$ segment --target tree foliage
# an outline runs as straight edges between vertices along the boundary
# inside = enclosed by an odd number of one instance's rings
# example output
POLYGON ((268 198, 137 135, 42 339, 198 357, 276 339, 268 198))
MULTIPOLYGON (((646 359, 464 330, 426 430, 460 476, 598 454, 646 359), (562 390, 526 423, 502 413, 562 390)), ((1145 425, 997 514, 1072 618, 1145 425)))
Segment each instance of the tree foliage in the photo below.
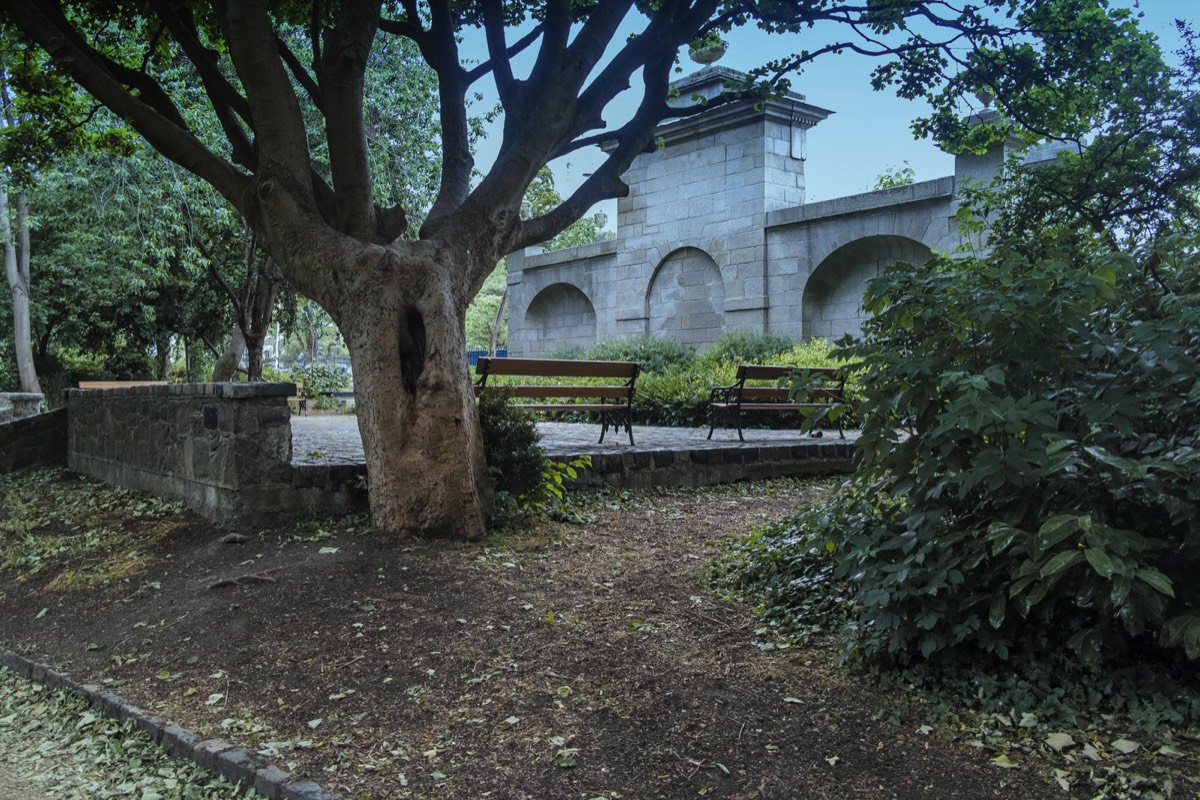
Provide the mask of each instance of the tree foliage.
POLYGON ((858 444, 859 471, 834 502, 796 516, 766 537, 746 573, 800 620, 842 613, 848 647, 868 657, 895 662, 983 652, 1002 658, 1065 650, 1084 663, 1154 653, 1163 659, 1200 659, 1200 306, 1200 260, 1195 209, 1197 136, 1195 60, 1175 72, 1148 58, 1160 71, 1129 84, 1122 96, 1107 98, 1105 124, 1095 131, 1095 145, 1043 167, 1011 168, 1008 186, 979 195, 991 223, 988 252, 969 258, 936 257, 924 265, 897 265, 870 285, 864 305, 872 314, 859 341, 845 341, 839 354, 861 365, 863 435, 858 444), (1146 113, 1175 123, 1142 127, 1133 110, 1149 85, 1158 96, 1146 113), (814 590, 838 599, 833 605, 806 597, 814 590))
POLYGON ((1073 131, 1090 112, 1087 102, 1112 71, 1103 61, 1114 43, 1133 35, 1128 13, 1098 0, 989 0, 964 6, 909 0, 857 4, 816 2, 566 2, 335 2, 323 4, 238 0, 213 4, 68 0, 0 0, 0 17, 45 54, 53 69, 71 77, 163 154, 207 182, 248 220, 292 286, 324 307, 347 338, 360 397, 373 517, 383 528, 470 537, 483 533, 487 483, 477 417, 462 356, 466 308, 504 254, 557 237, 599 201, 629 193, 620 175, 654 142, 657 124, 785 90, 789 76, 817 57, 849 49, 881 57, 875 84, 934 102, 934 116, 921 127, 960 147, 980 147, 1008 132, 997 127, 956 125, 962 92, 990 86, 1000 106, 1035 131, 1073 131), (379 86, 368 78, 372 57, 402 40, 410 41, 436 76, 438 188, 422 220, 405 194, 381 191, 370 143, 379 86), (681 47, 750 24, 812 47, 762 66, 749 80, 703 102, 671 97, 669 85, 681 47), (588 179, 546 212, 522 220, 520 203, 547 163, 603 142, 606 156, 588 179), (486 175, 475 174, 468 107, 477 82, 494 81, 504 117, 497 158, 486 175), (605 120, 615 98, 630 90, 637 106, 627 120, 605 120), (482 37, 487 57, 473 63, 462 50, 464 36, 482 37), (635 33, 623 41, 622 24, 636 16, 635 33), (429 452, 463 455, 430 464, 429 452))

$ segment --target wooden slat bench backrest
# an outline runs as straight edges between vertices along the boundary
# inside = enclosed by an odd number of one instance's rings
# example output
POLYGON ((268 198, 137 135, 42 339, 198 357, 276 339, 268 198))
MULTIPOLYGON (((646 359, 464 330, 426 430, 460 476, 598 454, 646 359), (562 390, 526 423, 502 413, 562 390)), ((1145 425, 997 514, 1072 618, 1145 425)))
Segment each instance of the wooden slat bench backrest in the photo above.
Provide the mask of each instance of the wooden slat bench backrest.
POLYGON ((492 376, 507 376, 529 378, 582 378, 615 379, 622 381, 619 385, 506 385, 499 387, 513 397, 545 400, 553 398, 592 399, 600 403, 559 403, 535 402, 517 404, 524 408, 543 411, 584 411, 600 413, 602 423, 601 443, 609 426, 626 428, 633 445, 632 408, 636 381, 641 365, 635 362, 597 361, 554 359, 481 357, 476 366, 477 380, 473 388, 477 396, 488 389, 488 379, 492 376))
POLYGON ((81 381, 77 384, 79 389, 110 389, 134 387, 147 386, 157 386, 168 385, 168 381, 136 381, 81 381))
MULTIPOLYGON (((739 439, 744 440, 742 429, 742 411, 784 411, 830 407, 843 398, 843 381, 838 368, 771 365, 755 365, 741 364, 737 369, 735 382, 731 386, 716 387, 711 390, 709 408, 711 424, 708 438, 711 438, 719 420, 736 423, 739 439), (789 385, 779 385, 781 381, 797 373, 810 385, 817 383, 800 397, 793 401, 789 385), (756 380, 760 385, 746 385, 756 380), (769 381, 773 385, 761 385, 769 381)), ((839 421, 839 435, 845 436, 839 421)))
POLYGON ((760 381, 765 380, 778 380, 789 376, 798 371, 807 374, 811 377, 819 376, 828 381, 838 381, 838 372, 837 368, 819 367, 806 367, 763 365, 742 365, 738 366, 737 378, 738 382, 750 380, 760 381))
POLYGON ((640 364, 633 362, 569 360, 563 359, 509 358, 497 358, 481 357, 476 368, 476 374, 482 376, 492 375, 546 377, 635 378, 640 368, 640 364))

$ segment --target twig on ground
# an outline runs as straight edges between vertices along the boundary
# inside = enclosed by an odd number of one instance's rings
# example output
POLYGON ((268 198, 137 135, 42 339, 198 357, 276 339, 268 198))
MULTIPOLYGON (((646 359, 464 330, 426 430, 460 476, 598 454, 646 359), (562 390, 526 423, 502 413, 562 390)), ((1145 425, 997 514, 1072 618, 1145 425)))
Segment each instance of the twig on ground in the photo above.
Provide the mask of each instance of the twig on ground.
POLYGON ((231 585, 244 586, 253 583, 276 583, 275 579, 266 574, 277 570, 279 568, 272 568, 261 572, 245 574, 228 578, 220 579, 210 584, 206 588, 209 590, 231 585))

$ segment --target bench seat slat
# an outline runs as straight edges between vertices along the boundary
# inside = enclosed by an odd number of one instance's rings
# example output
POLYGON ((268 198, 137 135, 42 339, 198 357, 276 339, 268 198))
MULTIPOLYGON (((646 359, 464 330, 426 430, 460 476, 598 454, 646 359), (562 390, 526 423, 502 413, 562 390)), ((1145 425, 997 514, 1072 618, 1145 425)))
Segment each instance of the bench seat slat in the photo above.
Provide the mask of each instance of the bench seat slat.
POLYGON ((806 408, 826 408, 828 403, 765 403, 743 402, 715 402, 710 404, 713 408, 732 410, 765 411, 777 411, 806 408))
POLYGON ((513 407, 534 411, 569 411, 610 412, 624 412, 628 410, 628 405, 623 403, 558 403, 514 403, 513 407))
MULTIPOLYGON (((843 398, 843 379, 838 369, 825 367, 802 367, 774 365, 743 365, 738 365, 735 384, 719 387, 711 389, 709 407, 711 423, 708 437, 710 440, 720 418, 724 420, 727 427, 733 427, 728 423, 736 423, 739 439, 744 441, 742 430, 742 412, 774 412, 803 411, 813 409, 830 409, 843 398), (814 386, 805 393, 803 402, 791 401, 789 388, 778 384, 798 372, 810 385, 817 378, 826 383, 814 386), (776 385, 747 385, 749 381, 772 382, 776 385)), ((844 432, 839 418, 838 425, 839 434, 844 438, 844 432)))
POLYGON ((508 392, 511 396, 525 398, 556 397, 628 398, 631 392, 629 387, 621 386, 497 386, 495 388, 508 392))
POLYGON ((493 376, 517 376, 531 378, 607 378, 623 380, 623 385, 584 386, 578 385, 492 385, 492 390, 506 392, 513 397, 532 399, 556 399, 560 402, 527 402, 513 403, 517 407, 532 411, 593 412, 600 414, 602 423, 600 440, 603 444, 605 434, 610 427, 619 430, 624 427, 629 435, 630 445, 634 444, 632 426, 632 407, 635 383, 641 367, 639 363, 631 362, 485 357, 479 359, 476 369, 478 379, 473 389, 477 396, 488 390, 488 379, 493 376), (594 402, 561 402, 567 398, 587 399, 594 402))

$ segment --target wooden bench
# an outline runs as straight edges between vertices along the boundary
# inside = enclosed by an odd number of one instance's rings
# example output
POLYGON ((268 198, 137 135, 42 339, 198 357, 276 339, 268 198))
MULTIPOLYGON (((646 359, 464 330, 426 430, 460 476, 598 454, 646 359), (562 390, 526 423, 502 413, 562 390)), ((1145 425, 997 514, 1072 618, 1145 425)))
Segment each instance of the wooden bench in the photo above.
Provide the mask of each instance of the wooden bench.
POLYGON ((81 381, 77 384, 79 389, 114 389, 145 386, 161 386, 168 385, 169 381, 153 380, 133 380, 129 381, 81 381))
POLYGON ((476 367, 477 380, 474 386, 477 396, 488 388, 488 377, 499 376, 546 378, 587 378, 614 379, 622 382, 602 385, 504 385, 496 388, 509 392, 512 397, 543 401, 517 403, 519 407, 533 411, 593 412, 600 415, 602 426, 600 440, 601 444, 609 427, 619 430, 623 427, 628 431, 630 445, 634 443, 632 431, 632 411, 636 380, 642 365, 633 362, 481 357, 476 367), (566 402, 588 400, 593 402, 566 402))
MULTIPOLYGON (((710 393, 709 408, 711 426, 707 439, 711 439, 719 420, 725 428, 734 427, 730 422, 736 422, 739 440, 743 441, 743 414, 748 411, 757 412, 773 412, 830 409, 843 399, 844 379, 835 368, 750 365, 738 365, 735 382, 729 386, 713 388, 710 393), (792 400, 790 387, 780 385, 781 380, 797 372, 819 385, 808 391, 804 401, 792 400)), ((839 415, 838 430, 841 438, 845 438, 839 415)))

